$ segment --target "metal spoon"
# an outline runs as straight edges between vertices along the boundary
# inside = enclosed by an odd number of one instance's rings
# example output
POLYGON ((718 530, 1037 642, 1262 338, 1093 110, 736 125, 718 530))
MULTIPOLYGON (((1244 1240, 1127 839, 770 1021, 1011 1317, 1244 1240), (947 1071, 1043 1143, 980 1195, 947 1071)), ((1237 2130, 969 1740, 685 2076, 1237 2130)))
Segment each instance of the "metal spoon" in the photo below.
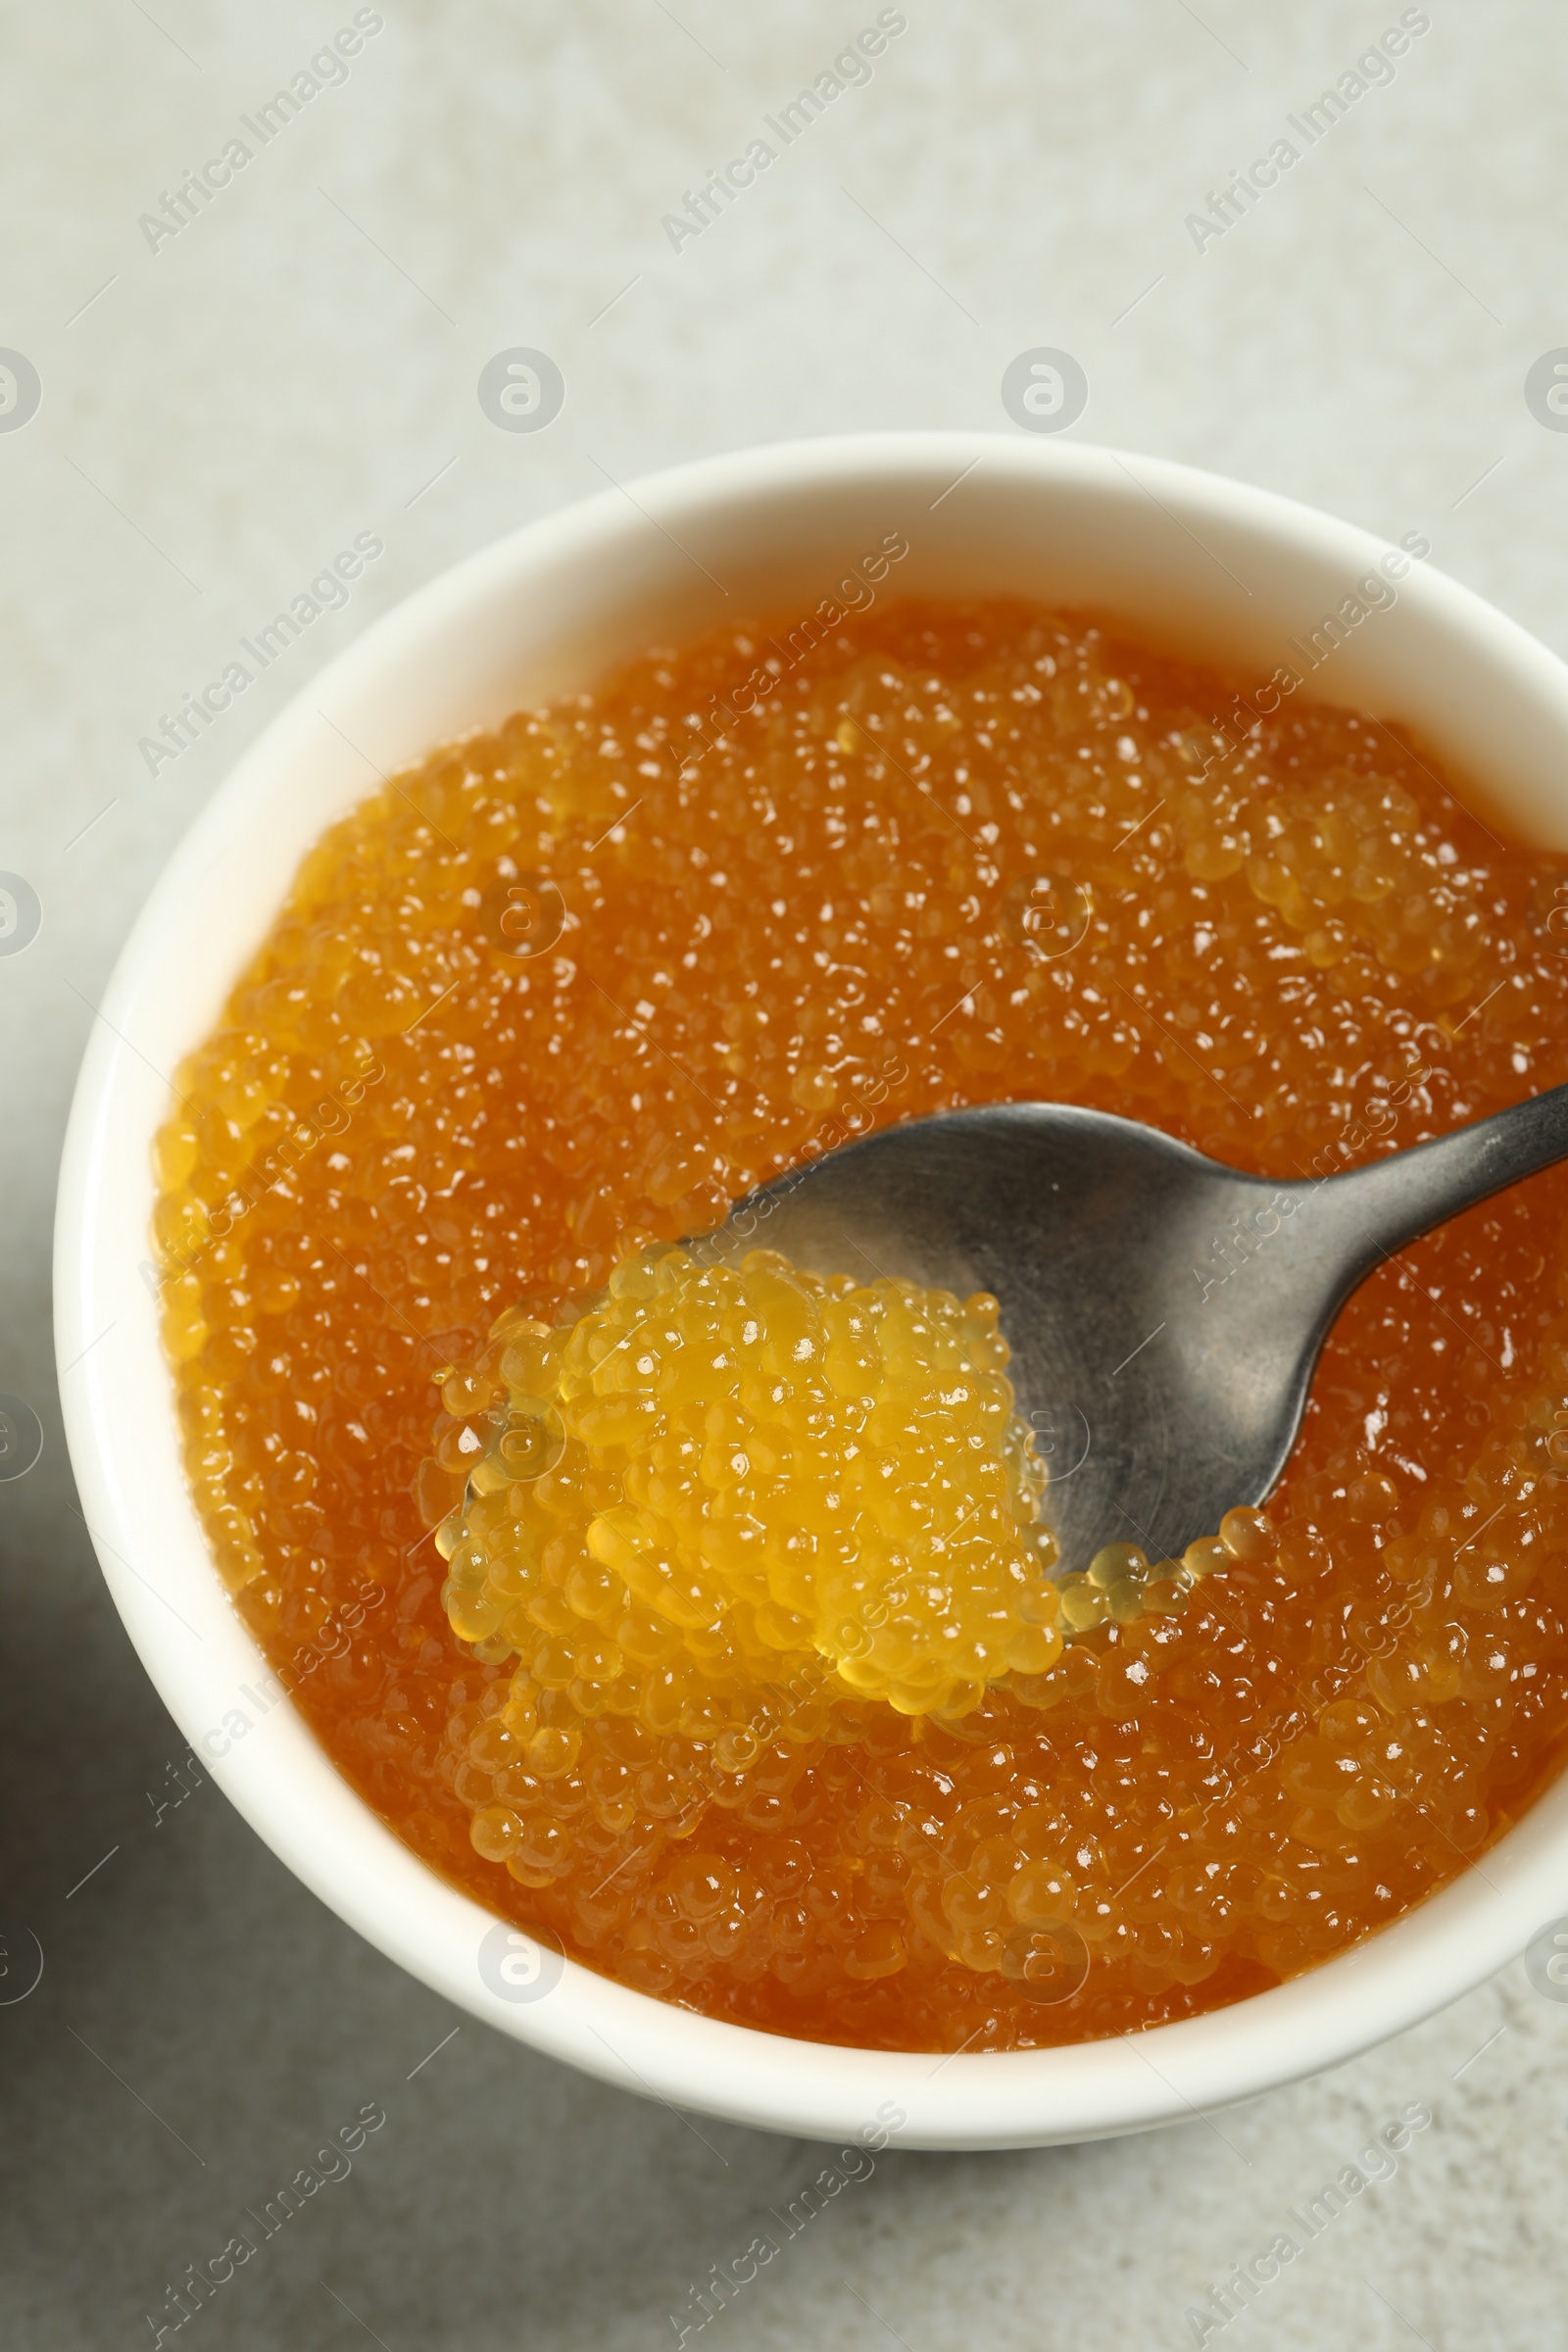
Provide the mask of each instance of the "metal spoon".
POLYGON ((1061 1570, 1081 1569, 1102 1544, 1139 1544, 1153 1562, 1213 1532, 1229 1507, 1262 1502, 1278 1480, 1297 1437, 1321 1344, 1348 1295, 1386 1255, 1475 1202, 1568 1154, 1568 1085, 1347 1174, 1288 1183, 1238 1173, 1149 1127, 1106 1113, 1053 1102, 999 1105, 910 1121, 821 1156, 752 1194, 701 1247, 722 1260, 767 1246, 819 1275, 895 1276, 964 1295, 982 1289, 998 1296, 1018 1402, 1052 1473, 1045 1506, 1061 1547, 1061 1570))

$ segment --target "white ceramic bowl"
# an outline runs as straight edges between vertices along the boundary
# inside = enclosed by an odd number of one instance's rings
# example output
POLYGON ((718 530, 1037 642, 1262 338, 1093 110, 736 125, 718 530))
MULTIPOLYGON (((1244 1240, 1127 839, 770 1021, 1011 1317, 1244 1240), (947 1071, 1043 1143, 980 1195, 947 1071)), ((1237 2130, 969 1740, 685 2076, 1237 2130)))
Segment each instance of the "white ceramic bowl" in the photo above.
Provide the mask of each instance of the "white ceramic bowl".
MULTIPOLYGON (((70 1445, 86 1515, 118 1608, 164 1700, 229 1798, 309 1887, 380 1949, 476 2018, 624 2088, 753 2125, 827 2139, 902 2114, 901 2145, 961 2148, 1032 2145, 1125 2132, 1243 2099, 1344 2059, 1436 2010, 1510 1960, 1568 1900, 1568 1779, 1448 1889, 1351 1952, 1297 1982, 1190 2022, 1070 2048, 998 2055, 887 2054, 794 2041, 696 2016, 626 1989, 574 1964, 496 1969, 491 1915, 433 1877, 350 1791, 289 1703, 257 1704, 266 1667, 220 1586, 182 1479, 148 1271, 152 1135, 168 1110, 167 1074, 210 1027, 241 964, 262 939, 304 850, 386 769, 517 707, 593 681, 618 661, 732 616, 807 613, 889 532, 909 544, 880 592, 1012 592, 1118 617, 1130 630, 1215 655, 1246 683, 1264 681, 1391 552, 1367 533, 1272 495, 1176 466, 1089 447, 984 435, 888 433, 769 448, 682 466, 527 527, 454 568, 372 626, 291 704, 240 761, 180 846, 130 936, 95 1025, 75 1098, 64 1160, 57 1237, 58 1349, 70 1445)), ((1537 837, 1568 843, 1568 669, 1519 627, 1420 561, 1322 665, 1324 696, 1404 722, 1537 837)))

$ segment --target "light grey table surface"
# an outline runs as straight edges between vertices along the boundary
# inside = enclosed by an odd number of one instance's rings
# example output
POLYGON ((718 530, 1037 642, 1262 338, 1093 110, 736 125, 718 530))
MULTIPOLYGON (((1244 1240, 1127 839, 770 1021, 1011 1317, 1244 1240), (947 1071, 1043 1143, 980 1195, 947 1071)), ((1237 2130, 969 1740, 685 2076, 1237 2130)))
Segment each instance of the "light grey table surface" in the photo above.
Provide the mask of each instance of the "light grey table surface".
MULTIPOLYGON (((518 522, 664 463, 771 438, 899 424, 1015 429, 998 393, 1005 364, 1032 345, 1070 350, 1092 386, 1078 435, 1237 472, 1388 532, 1427 531, 1438 562, 1568 652, 1568 442, 1527 410, 1526 371, 1568 337, 1564 24, 1551 0, 1432 1, 1427 31, 1246 218, 1200 245, 1186 218, 1402 15, 1397 2, 1177 0, 906 0, 906 29, 717 223, 674 251, 662 219, 876 18, 870 2, 389 0, 342 84, 323 88, 176 237, 138 225, 355 12, 209 0, 0 6, 0 343, 37 368, 42 406, 0 441, 1 863, 39 894, 42 931, 1 963, 0 1387, 35 1407, 45 1435, 37 1468, 3 1487, 0 2079, 0 2343, 19 2352, 149 2343, 166 2289, 365 2101, 389 2119, 355 2161, 170 2343, 321 2351, 669 2346, 689 2290, 815 2173, 817 2151, 612 2094, 466 2023, 347 1932, 285 1873, 210 1785, 154 1822, 183 1745, 120 1630, 72 1501, 50 1350, 48 1248, 58 1152, 77 1059, 123 931, 179 832, 265 719, 366 622, 444 565, 518 522), (150 774, 138 742, 357 533, 369 529, 386 555, 197 745, 150 774), (544 432, 499 432, 475 398, 483 362, 522 344, 560 363, 567 405, 544 432)), ((1184 2314, 1407 2102, 1429 2103, 1434 2125, 1230 2328, 1226 2342, 1553 2348, 1568 2342, 1562 2235, 1568 2014, 1512 1971, 1377 2054, 1220 2119, 1091 2148, 990 2157, 886 2154, 705 2331, 711 2346, 1174 2346, 1197 2339, 1184 2314)))

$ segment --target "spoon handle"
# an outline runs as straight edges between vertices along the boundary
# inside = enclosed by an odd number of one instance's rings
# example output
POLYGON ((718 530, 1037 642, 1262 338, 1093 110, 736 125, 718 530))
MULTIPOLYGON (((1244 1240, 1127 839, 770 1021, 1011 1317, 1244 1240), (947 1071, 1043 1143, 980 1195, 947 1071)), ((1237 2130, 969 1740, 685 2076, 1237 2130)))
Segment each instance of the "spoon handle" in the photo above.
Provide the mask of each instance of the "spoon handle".
POLYGON ((1494 1193, 1568 1156, 1568 1085, 1557 1087, 1444 1136, 1394 1154, 1367 1167, 1326 1179, 1317 1196, 1337 1212, 1347 1252, 1368 1264, 1494 1193))

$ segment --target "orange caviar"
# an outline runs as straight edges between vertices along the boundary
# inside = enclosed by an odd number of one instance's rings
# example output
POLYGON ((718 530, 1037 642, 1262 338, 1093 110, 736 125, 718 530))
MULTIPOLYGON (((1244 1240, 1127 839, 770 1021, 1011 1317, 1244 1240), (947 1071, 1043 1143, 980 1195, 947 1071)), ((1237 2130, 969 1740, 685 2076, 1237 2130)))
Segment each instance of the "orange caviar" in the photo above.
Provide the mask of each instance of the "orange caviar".
POLYGON ((606 1294, 558 1330, 521 1315, 501 1319, 496 1377, 460 1370, 434 1463, 467 1471, 466 1504, 436 1535, 450 1565, 445 1599, 452 1630, 490 1661, 519 1657, 504 1724, 526 1738, 530 1772, 554 1779, 577 1761, 582 1723, 612 1712, 709 1745, 728 1770, 756 1760, 760 1722, 798 1734, 801 1707, 780 1704, 779 1689, 803 1682, 813 1725, 837 1699, 861 1737, 869 1706, 957 1718, 1008 1672, 1043 1673, 1060 1656, 1055 1539, 1038 1520, 1046 1474, 1012 1403, 996 1298, 801 1273, 776 1251, 749 1250, 738 1270, 669 1250, 639 1253, 616 1267, 606 1294), (542 1691, 564 1690, 579 1723, 536 1729, 542 1691), (492 1406, 483 1451, 474 1404, 492 1406), (770 1490, 765 1519, 755 1510, 759 1480, 770 1490))
MULTIPOLYGON (((1078 2039, 1221 2005, 1338 1952, 1457 1873, 1525 1809, 1562 1761, 1568 1583, 1568 1172, 1547 1171, 1400 1253, 1357 1292, 1325 1350, 1301 1441, 1267 1514, 1237 1510, 1179 1565, 1111 1547, 1051 1606, 1003 1613, 1038 1649, 921 1685, 922 1644, 956 1608, 952 1591, 912 1601, 885 1561, 903 1647, 832 1646, 842 1557, 796 1556, 780 1588, 703 1530, 741 1524, 780 1551, 833 1383, 803 1360, 793 1452, 737 1446, 686 1425, 678 1344, 650 1449, 585 1402, 605 1352, 570 1335, 685 1279, 667 1246, 709 1227, 751 1186, 872 1125, 1013 1097, 1080 1102, 1147 1120, 1237 1166, 1290 1178, 1414 1143, 1568 1076, 1568 968, 1552 926, 1568 861, 1498 842, 1387 727, 1294 701, 1240 739, 1215 727, 1227 685, 1072 619, 1001 605, 874 610, 812 646, 731 631, 435 755, 331 828, 207 1044, 187 1060, 159 1148, 166 1331, 197 1505, 237 1602, 339 1767, 410 1844, 449 1877, 621 1982, 738 2022, 866 2046, 1002 2048, 1078 2039), (717 1618, 655 1605, 683 1554, 637 1541, 669 1505, 729 1604, 717 1618), (778 1703, 747 1713, 734 1688, 757 1674, 778 1703), (720 1635, 735 1647, 726 1676, 697 1672, 720 1635)), ((1021 1557, 1039 1479, 1003 1414, 986 1475, 1001 1548, 1021 1557)), ((883 1310, 968 1320, 966 1382, 1002 1375, 978 1306, 909 1295, 883 1310)), ((1220 1243, 1202 1280, 1268 1278, 1220 1243)), ((809 1298, 824 1331, 846 1290, 809 1298)))

